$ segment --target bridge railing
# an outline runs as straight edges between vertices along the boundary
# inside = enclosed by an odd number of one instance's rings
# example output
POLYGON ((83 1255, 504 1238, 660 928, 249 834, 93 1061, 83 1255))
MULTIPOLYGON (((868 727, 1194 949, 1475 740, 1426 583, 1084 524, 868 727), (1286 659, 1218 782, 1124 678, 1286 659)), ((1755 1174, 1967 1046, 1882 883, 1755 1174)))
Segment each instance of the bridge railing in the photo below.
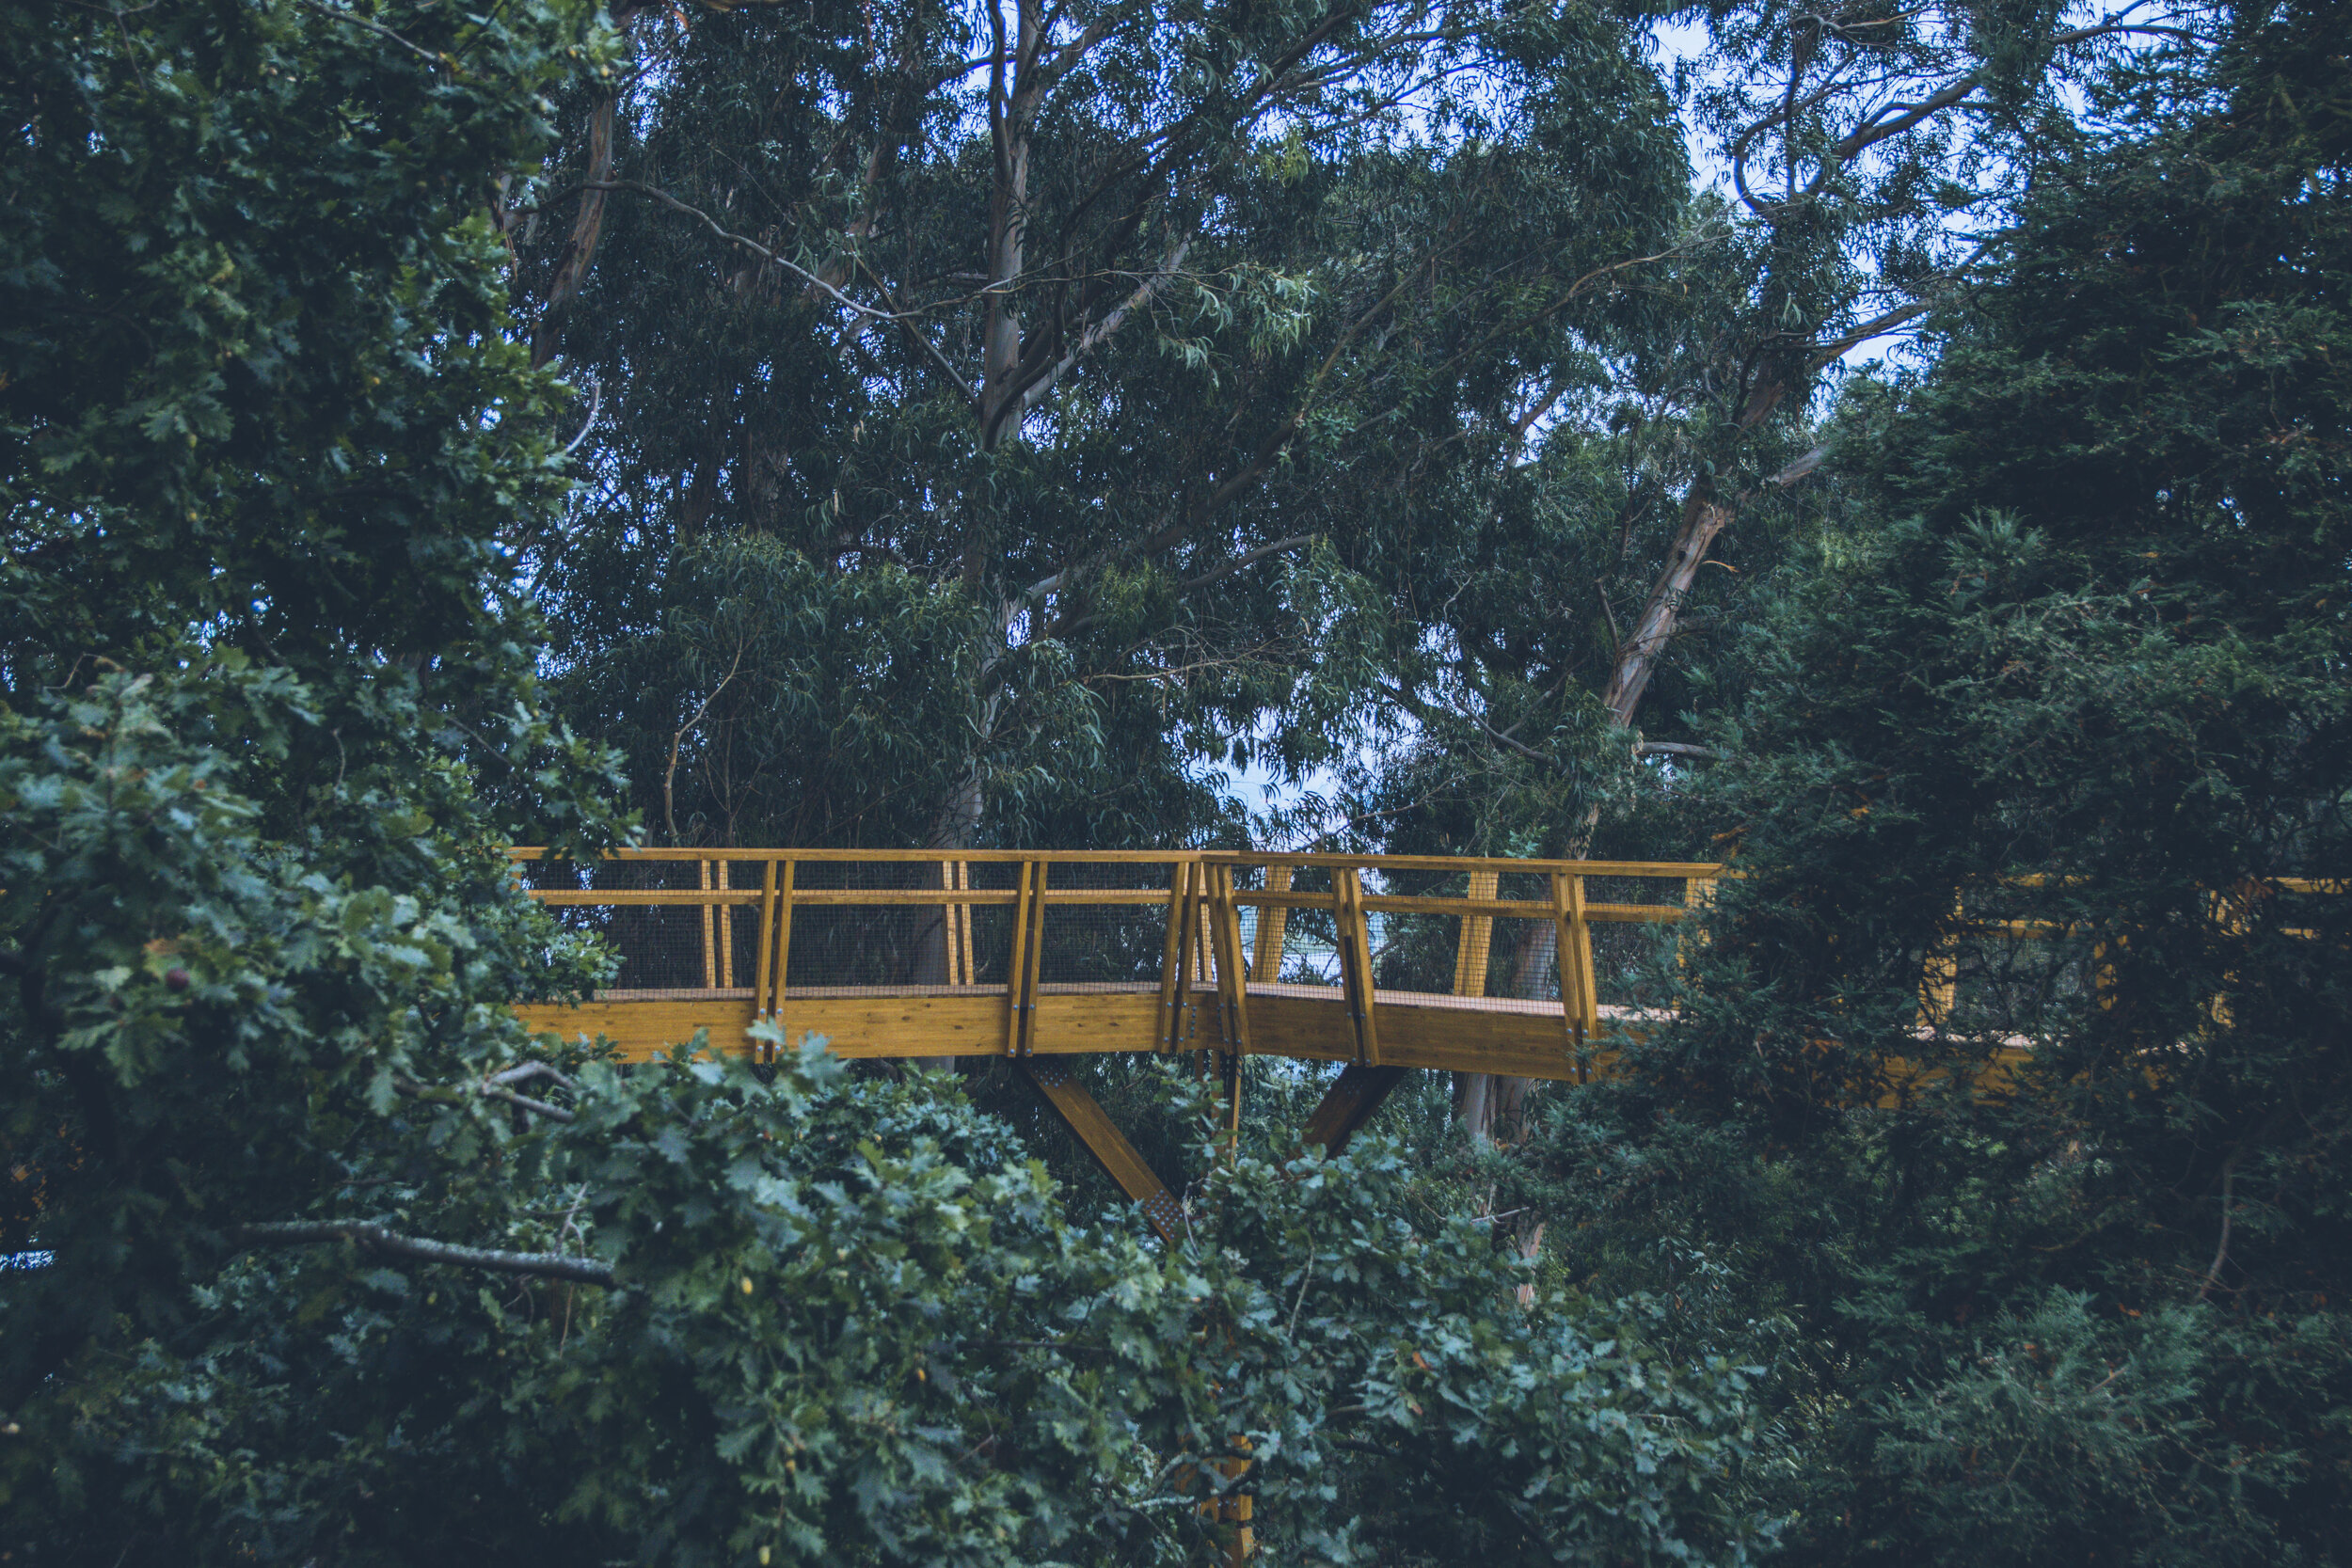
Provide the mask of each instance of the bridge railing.
POLYGON ((843 1053, 909 1055, 1224 1048, 1360 1061, 1475 1054, 1482 1041, 1539 1058, 1540 1076, 1565 1076, 1580 1051, 1632 1013, 1632 976, 1673 942, 1668 927, 1710 895, 1723 868, 1708 863, 1581 862, 1200 851, 1106 852, 638 849, 579 864, 513 851, 530 895, 610 942, 619 967, 589 1019, 628 1047, 709 1027, 714 1038, 763 1020, 826 1035, 843 1053))

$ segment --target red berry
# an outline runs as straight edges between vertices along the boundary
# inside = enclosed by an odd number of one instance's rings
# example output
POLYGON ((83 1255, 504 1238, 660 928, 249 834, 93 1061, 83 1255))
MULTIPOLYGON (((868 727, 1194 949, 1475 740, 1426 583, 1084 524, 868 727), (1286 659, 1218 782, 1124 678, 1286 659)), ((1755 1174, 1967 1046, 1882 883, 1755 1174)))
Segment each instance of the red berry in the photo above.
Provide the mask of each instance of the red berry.
POLYGON ((185 991, 189 987, 192 978, 184 968, 175 967, 167 972, 165 977, 167 988, 175 992, 185 991))

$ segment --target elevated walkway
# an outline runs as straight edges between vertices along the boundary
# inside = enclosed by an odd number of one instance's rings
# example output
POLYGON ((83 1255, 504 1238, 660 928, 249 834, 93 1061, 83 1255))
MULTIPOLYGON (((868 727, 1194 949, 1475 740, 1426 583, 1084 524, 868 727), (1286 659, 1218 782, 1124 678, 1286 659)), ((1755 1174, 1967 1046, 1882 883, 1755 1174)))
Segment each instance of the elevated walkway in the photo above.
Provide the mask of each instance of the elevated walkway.
MULTIPOLYGON (((610 942, 620 961, 613 986, 582 1005, 530 1004, 516 1010, 534 1029, 608 1037, 626 1057, 644 1059, 706 1031, 713 1047, 753 1054, 773 1048, 749 1033, 764 1022, 793 1041, 813 1034, 845 1058, 1008 1057, 1165 1234, 1182 1216, 1168 1190, 1067 1069, 1072 1055, 1182 1052, 1222 1077, 1229 1117, 1239 1125, 1242 1057, 1256 1054, 1343 1064, 1306 1132, 1330 1150, 1343 1147, 1406 1072, 1428 1069, 1581 1082, 1612 1069, 1623 1042, 1658 1020, 1630 1005, 1640 970, 1677 961, 1677 923, 1708 902, 1724 871, 1719 864, 1215 852, 633 850, 579 866, 517 848, 516 869, 530 895, 610 942)), ((2032 981, 2100 994, 2114 983, 2096 933, 1994 908, 1970 916, 1956 903, 1946 947, 1924 957, 1919 1026, 1923 1036, 1945 1028, 1969 943, 2075 950, 2032 981)), ((2210 918, 2230 928, 2264 900, 2344 893, 2343 881, 2272 878, 2210 895, 2210 918)), ((1995 1033, 1982 1085, 1995 1090, 2029 1045, 1995 1033)), ((2001 881, 1991 904, 2026 904, 2062 882, 2026 877, 2001 881)), ((1937 1074, 1893 1064, 1897 1095, 1937 1074)))
POLYGON ((1110 1053, 1197 1053, 1221 1074, 1237 1118, 1240 1056, 1258 1054, 1345 1064, 1308 1133, 1336 1150, 1407 1070, 1438 1069, 1578 1082, 1608 1068, 1614 1041, 1645 1015, 1602 998, 1604 985, 1649 961, 1672 961, 1673 924, 1709 897, 1722 870, 1717 864, 1204 852, 632 850, 580 866, 513 851, 529 895, 611 942, 621 962, 614 985, 582 1005, 529 1005, 517 1010, 534 1029, 608 1037, 626 1057, 644 1059, 706 1030, 712 1046, 757 1053, 753 1026, 770 1022, 789 1040, 815 1034, 842 1057, 1008 1056, 1164 1231, 1177 1220, 1173 1199, 1056 1058, 1110 1053))

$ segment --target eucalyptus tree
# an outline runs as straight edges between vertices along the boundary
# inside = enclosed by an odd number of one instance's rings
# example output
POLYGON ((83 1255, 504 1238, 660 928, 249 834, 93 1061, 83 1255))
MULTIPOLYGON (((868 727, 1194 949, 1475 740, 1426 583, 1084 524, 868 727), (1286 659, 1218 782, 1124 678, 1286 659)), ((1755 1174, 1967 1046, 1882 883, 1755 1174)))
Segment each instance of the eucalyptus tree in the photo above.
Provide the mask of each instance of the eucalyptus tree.
POLYGON ((978 832, 1154 839, 1204 826, 1190 765, 1264 736, 1294 769, 1331 756, 1376 673, 1412 644, 1425 558, 1508 484, 1511 454, 1561 392, 1629 345, 1659 304, 1643 283, 1692 238, 1679 129, 1634 36, 1595 11, 1457 2, 1446 5, 824 7, 634 18, 634 74, 578 107, 581 128, 560 173, 514 198, 508 219, 543 339, 603 409, 587 451, 599 483, 538 558, 577 713, 629 751, 643 794, 687 836, 763 835, 963 844, 978 832))

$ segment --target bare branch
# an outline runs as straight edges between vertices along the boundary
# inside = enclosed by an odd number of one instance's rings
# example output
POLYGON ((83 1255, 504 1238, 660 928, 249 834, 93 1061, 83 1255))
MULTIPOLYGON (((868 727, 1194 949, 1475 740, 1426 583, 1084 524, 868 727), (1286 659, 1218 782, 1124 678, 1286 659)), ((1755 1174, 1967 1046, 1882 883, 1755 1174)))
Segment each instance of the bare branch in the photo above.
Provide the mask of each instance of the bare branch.
POLYGON ((694 713, 674 736, 663 787, 665 819, 673 844, 678 842, 674 811, 674 782, 683 737, 699 724, 711 704, 731 683, 739 670, 745 647, 739 641, 735 658, 726 676, 707 695, 694 713))
POLYGON ((659 187, 636 181, 598 181, 584 182, 582 189, 624 192, 644 196, 675 212, 698 221, 718 238, 742 248, 801 279, 806 286, 828 296, 842 307, 864 317, 885 322, 904 319, 896 313, 875 309, 849 297, 833 284, 744 235, 729 230, 706 212, 673 196, 659 187))
POLYGON ((403 1235, 373 1222, 275 1222, 235 1227, 230 1236, 239 1248, 294 1246, 345 1241, 373 1255, 506 1274, 534 1276, 607 1287, 618 1285, 612 1267, 590 1259, 557 1254, 527 1253, 468 1246, 403 1235))
POLYGON ((1290 537, 1254 549, 1197 578, 1179 584, 1179 592, 1188 593, 1210 585, 1240 572, 1265 559, 1315 542, 1321 535, 1308 534, 1290 537))
POLYGON ((490 1075, 485 1082, 490 1085, 510 1086, 542 1077, 551 1080, 566 1089, 577 1090, 579 1085, 576 1082, 548 1063, 542 1061, 531 1061, 490 1075))

